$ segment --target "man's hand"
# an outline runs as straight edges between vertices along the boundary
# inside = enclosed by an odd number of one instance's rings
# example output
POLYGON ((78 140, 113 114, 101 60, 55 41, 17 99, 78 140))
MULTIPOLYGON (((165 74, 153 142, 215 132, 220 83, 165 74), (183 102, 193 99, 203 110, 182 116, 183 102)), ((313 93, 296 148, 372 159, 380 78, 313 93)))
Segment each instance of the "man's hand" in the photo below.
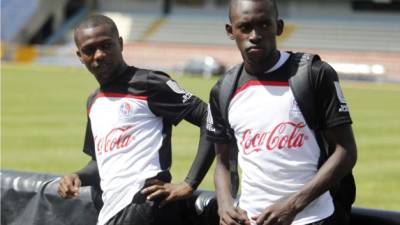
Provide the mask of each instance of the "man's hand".
POLYGON ((160 208, 164 206, 170 202, 181 199, 187 198, 192 195, 193 191, 194 191, 192 187, 188 184, 184 182, 179 184, 166 183, 157 179, 155 179, 150 182, 150 186, 145 188, 141 191, 141 193, 146 195, 148 200, 153 200, 157 198, 162 198, 162 200, 159 205, 160 208))
POLYGON ((61 178, 61 179, 58 186, 58 193, 62 198, 67 199, 68 199, 80 196, 79 195, 79 190, 81 185, 81 181, 78 175, 76 174, 70 174, 72 175, 67 175, 61 178))
POLYGON ((252 217, 253 220, 255 220, 257 225, 290 225, 293 221, 295 217, 297 214, 297 210, 294 209, 292 204, 288 202, 278 202, 265 209, 264 212, 257 216, 252 217))
POLYGON ((218 213, 220 217, 220 225, 250 225, 250 221, 247 215, 246 211, 238 207, 236 207, 236 208, 232 205, 221 206, 223 205, 219 206, 218 213))

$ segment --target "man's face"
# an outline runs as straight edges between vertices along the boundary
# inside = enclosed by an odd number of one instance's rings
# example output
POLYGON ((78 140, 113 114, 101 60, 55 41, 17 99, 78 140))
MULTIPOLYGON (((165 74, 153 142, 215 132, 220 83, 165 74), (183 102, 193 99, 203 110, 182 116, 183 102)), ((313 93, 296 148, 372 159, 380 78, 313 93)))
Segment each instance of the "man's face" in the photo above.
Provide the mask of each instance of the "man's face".
POLYGON ((105 24, 93 27, 85 28, 81 28, 75 32, 76 38, 77 54, 80 60, 95 77, 101 85, 109 82, 119 75, 120 69, 123 64, 122 49, 122 39, 117 37, 117 35, 111 33, 110 29, 105 24))
POLYGON ((228 35, 231 39, 235 40, 238 47, 246 64, 259 66, 270 64, 272 54, 277 50, 276 41, 276 37, 282 33, 283 27, 283 21, 278 19, 272 3, 268 1, 237 1, 233 7, 230 14, 231 24, 226 24, 226 30, 228 35))

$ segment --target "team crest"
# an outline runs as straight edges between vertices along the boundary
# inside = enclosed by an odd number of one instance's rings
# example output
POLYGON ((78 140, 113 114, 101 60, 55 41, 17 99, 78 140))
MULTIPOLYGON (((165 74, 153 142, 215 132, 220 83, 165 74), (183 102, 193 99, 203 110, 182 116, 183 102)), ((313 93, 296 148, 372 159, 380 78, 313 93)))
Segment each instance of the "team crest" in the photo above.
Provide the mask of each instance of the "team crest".
POLYGON ((130 103, 126 102, 123 102, 120 107, 119 112, 121 118, 129 118, 133 116, 133 107, 130 103))

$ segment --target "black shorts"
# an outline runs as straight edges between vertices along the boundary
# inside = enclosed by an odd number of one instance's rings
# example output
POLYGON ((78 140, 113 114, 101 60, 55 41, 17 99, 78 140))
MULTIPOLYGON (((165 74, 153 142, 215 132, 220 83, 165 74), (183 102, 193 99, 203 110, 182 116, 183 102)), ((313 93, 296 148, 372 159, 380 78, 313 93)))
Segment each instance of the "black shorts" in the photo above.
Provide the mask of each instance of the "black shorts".
POLYGON ((159 201, 148 201, 144 195, 143 196, 140 192, 136 194, 131 203, 109 220, 105 225, 183 225, 182 202, 176 201, 170 203, 166 205, 162 208, 159 208, 159 201))
POLYGON ((331 217, 329 217, 322 220, 317 222, 314 222, 306 225, 335 225, 333 222, 331 217))

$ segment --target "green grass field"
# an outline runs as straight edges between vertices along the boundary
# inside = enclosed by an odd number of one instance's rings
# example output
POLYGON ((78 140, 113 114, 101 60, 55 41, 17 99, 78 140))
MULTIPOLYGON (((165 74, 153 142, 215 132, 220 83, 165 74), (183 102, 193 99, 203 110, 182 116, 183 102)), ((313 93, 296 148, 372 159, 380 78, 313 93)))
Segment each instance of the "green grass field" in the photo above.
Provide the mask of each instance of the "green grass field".
MULTIPOLYGON (((89 159, 81 150, 86 119, 86 98, 97 85, 96 81, 83 69, 3 64, 1 70, 1 168, 24 171, 33 171, 57 174, 69 173, 84 166, 89 159)), ((343 82, 342 86, 351 110, 358 147, 359 157, 354 173, 356 178, 358 191, 356 206, 400 210, 400 195, 398 190, 400 186, 400 84, 380 84, 343 82)), ((173 164, 172 171, 175 183, 183 180, 194 156, 198 138, 198 130, 183 121, 174 131, 173 146, 173 164)), ((215 79, 206 80, 195 77, 174 77, 186 88, 207 101, 210 87, 215 83, 215 79)), ((200 188, 213 190, 212 175, 211 170, 200 188)))

